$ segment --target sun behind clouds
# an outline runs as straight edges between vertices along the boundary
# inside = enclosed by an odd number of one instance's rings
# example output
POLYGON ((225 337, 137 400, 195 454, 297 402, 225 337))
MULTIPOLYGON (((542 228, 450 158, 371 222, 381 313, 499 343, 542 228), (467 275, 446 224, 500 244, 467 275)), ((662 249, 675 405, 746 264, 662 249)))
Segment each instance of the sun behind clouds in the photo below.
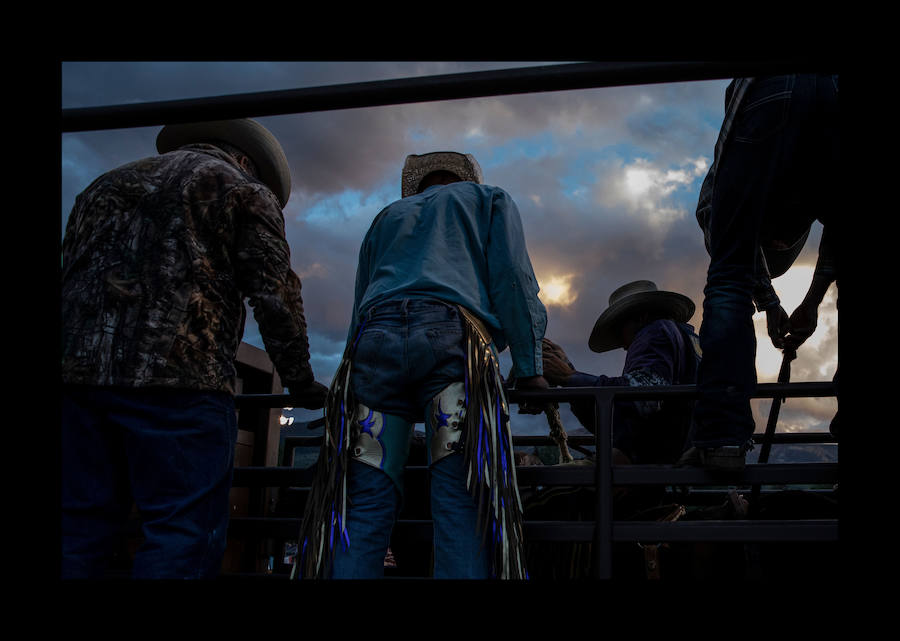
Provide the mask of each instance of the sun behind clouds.
POLYGON ((546 279, 539 279, 540 288, 539 297, 545 305, 553 305, 562 307, 566 307, 574 303, 578 296, 578 292, 573 289, 571 282, 574 276, 573 274, 551 276, 546 279))

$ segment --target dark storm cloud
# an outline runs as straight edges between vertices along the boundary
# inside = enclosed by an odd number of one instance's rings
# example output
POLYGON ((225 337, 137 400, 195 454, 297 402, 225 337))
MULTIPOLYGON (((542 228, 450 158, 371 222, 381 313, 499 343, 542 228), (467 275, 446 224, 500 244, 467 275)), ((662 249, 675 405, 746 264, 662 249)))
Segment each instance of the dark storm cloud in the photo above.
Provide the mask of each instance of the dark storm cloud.
MULTIPOLYGON (((449 101, 258 118, 281 141, 292 170, 292 195, 284 211, 293 267, 301 277, 315 371, 321 381, 328 383, 340 357, 350 317, 358 251, 365 232, 379 210, 399 197, 400 172, 405 155, 447 148, 474 154, 484 168, 485 181, 508 190, 520 208, 529 251, 539 280, 565 275, 578 298, 567 306, 548 304, 548 336, 564 347, 579 370, 618 375, 624 362, 624 350, 595 355, 587 347, 588 335, 613 290, 631 280, 650 279, 661 288, 689 295, 698 308, 691 322, 699 330, 703 289, 708 260, 694 212, 705 160, 709 164, 724 111, 723 98, 727 80, 557 92, 449 101)), ((358 63, 109 63, 64 63, 63 68, 63 108, 220 95, 539 64, 535 63, 372 62, 358 63)), ((103 171, 154 152, 157 127, 67 134, 62 136, 62 217, 64 223, 76 194, 103 171)), ((828 380, 820 369, 836 352, 830 337, 798 358, 795 380, 828 380)), ((818 241, 811 238, 800 260, 812 265, 818 241)), ((249 322, 246 339, 261 345, 255 325, 249 322)), ((500 356, 506 373, 511 363, 506 352, 500 356)), ((518 421, 541 425, 541 418, 518 421)))

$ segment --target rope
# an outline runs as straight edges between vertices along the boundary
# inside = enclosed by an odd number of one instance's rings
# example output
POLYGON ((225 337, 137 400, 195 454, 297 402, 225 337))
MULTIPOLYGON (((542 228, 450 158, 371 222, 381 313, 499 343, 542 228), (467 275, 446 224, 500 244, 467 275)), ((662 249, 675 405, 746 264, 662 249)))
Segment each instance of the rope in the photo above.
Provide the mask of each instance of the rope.
POLYGON ((575 460, 569 450, 567 442, 567 434, 562 423, 557 403, 548 403, 544 409, 550 429, 550 436, 559 447, 560 455, 560 463, 569 463, 575 460))

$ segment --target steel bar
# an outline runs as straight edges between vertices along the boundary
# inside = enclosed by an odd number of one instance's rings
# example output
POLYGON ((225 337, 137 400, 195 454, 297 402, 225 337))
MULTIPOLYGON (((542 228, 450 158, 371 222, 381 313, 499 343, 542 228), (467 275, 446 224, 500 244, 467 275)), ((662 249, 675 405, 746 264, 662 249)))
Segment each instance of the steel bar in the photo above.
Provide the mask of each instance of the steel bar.
POLYGON ((595 468, 596 507, 592 567, 592 575, 598 579, 607 579, 612 577, 612 493, 611 489, 613 484, 612 441, 613 397, 596 393, 595 398, 594 425, 596 461, 595 468))
MULTIPOLYGON (((609 480, 602 487, 617 485, 745 485, 833 484, 838 481, 839 463, 803 463, 799 464, 748 464, 742 473, 727 475, 718 475, 701 468, 666 465, 645 465, 611 466, 601 473, 609 480)), ((604 466, 516 466, 517 479, 520 486, 596 486, 597 469, 604 466)), ((233 485, 237 487, 302 487, 308 484, 312 476, 311 468, 281 467, 235 467, 233 485)), ((426 474, 428 466, 406 466, 407 474, 426 474)))
POLYGON ((839 463, 799 463, 797 464, 748 464, 742 472, 734 474, 717 474, 702 468, 646 465, 621 466, 614 468, 613 481, 616 485, 746 485, 758 484, 777 485, 800 484, 832 484, 838 481, 839 463))
MULTIPOLYGON (((815 432, 777 433, 772 435, 772 444, 809 444, 835 442, 834 436, 827 432, 819 431, 815 432)), ((546 435, 513 435, 514 445, 519 446, 530 446, 553 445, 553 441, 546 435)), ((593 435, 568 435, 568 445, 594 445, 595 439, 593 435)), ((764 437, 764 433, 755 433, 752 437, 755 442, 760 443, 764 437)), ((286 438, 295 439, 321 439, 321 436, 313 436, 303 437, 294 436, 286 438)))
MULTIPOLYGON (((813 519, 809 520, 779 520, 765 521, 743 520, 725 520, 662 522, 644 521, 619 521, 613 524, 609 537, 610 542, 648 541, 693 542, 703 541, 760 542, 820 541, 838 541, 839 525, 837 519, 813 519)), ((589 521, 526 521, 524 525, 525 535, 528 541, 595 542, 596 523, 589 521)), ((231 517, 228 534, 239 537, 269 537, 290 539, 295 538, 302 522, 299 518, 231 517)), ((433 523, 429 520, 399 519, 395 527, 424 540, 433 538, 433 523)))
MULTIPOLYGON (((772 403, 766 428, 763 437, 761 451, 758 459, 760 463, 767 463, 771 448, 772 438, 775 432, 781 404, 787 399, 783 396, 777 396, 772 399, 772 403)), ((790 378, 790 364, 796 357, 796 351, 784 349, 783 358, 781 367, 778 376, 778 383, 788 383, 790 378)))
MULTIPOLYGON (((782 444, 809 444, 834 443, 836 438, 829 432, 799 432, 797 433, 775 433, 770 440, 773 445, 782 444)), ((317 447, 322 441, 323 435, 293 435, 285 436, 284 441, 286 449, 297 447, 317 447)), ((553 441, 546 435, 513 435, 514 446, 548 446, 553 445, 553 441)), ((592 435, 570 435, 567 441, 570 447, 584 453, 580 446, 594 446, 596 438, 592 435)), ((761 432, 752 436, 754 442, 761 443, 764 436, 761 432)))
MULTIPOLYGON (((620 387, 585 387, 522 391, 513 389, 507 391, 508 401, 514 405, 529 400, 537 402, 542 401, 569 402, 599 395, 631 400, 644 399, 695 398, 697 394, 695 385, 672 385, 674 386, 620 387)), ((817 382, 777 383, 764 383, 757 385, 753 398, 773 398, 784 395, 789 398, 828 397, 836 395, 834 382, 829 381, 817 382)), ((306 400, 302 397, 289 394, 238 394, 234 397, 237 408, 262 407, 277 408, 302 407, 306 400)))
POLYGON ((725 520, 662 522, 617 522, 614 528, 614 540, 619 541, 676 541, 687 542, 710 541, 766 541, 775 542, 798 541, 838 541, 838 519, 811 519, 809 520, 725 520))
POLYGON ((234 398, 237 409, 252 408, 287 408, 300 407, 314 410, 323 408, 320 406, 315 408, 316 403, 311 402, 309 397, 292 394, 236 394, 234 398))
MULTIPOLYGON (((512 389, 507 392, 509 402, 515 404, 527 401, 536 403, 543 401, 568 402, 597 396, 633 400, 680 398, 694 398, 698 397, 696 385, 673 385, 669 386, 574 387, 524 391, 512 389)), ((751 397, 755 398, 772 398, 783 396, 790 398, 829 397, 836 395, 836 388, 834 383, 830 381, 821 382, 759 383, 751 397)))
POLYGON ((829 61, 789 60, 775 61, 735 61, 588 62, 427 76, 228 95, 201 98, 93 107, 62 109, 61 132, 69 132, 151 126, 193 121, 268 116, 446 100, 618 86, 721 79, 734 77, 815 71, 834 72, 836 63, 829 61))

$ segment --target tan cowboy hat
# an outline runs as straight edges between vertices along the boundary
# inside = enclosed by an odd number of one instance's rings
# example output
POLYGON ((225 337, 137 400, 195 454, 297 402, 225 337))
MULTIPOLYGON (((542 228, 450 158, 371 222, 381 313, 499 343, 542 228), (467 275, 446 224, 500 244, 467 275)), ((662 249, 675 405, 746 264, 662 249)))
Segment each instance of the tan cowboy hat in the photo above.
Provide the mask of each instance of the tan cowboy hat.
POLYGON ((249 156, 258 170, 260 180, 270 188, 284 208, 290 196, 291 188, 290 169, 282 147, 268 129, 252 119, 225 120, 166 125, 158 134, 156 142, 158 153, 167 153, 187 144, 196 143, 222 141, 239 149, 249 156))
POLYGON ((416 194, 419 186, 423 179, 430 173, 441 170, 453 173, 464 181, 469 181, 481 184, 483 180, 481 167, 472 155, 449 151, 441 151, 418 155, 412 154, 407 156, 403 168, 401 180, 401 193, 403 198, 416 194))
POLYGON ((620 322, 633 315, 645 311, 662 311, 670 314, 673 319, 679 322, 685 322, 693 316, 696 306, 688 297, 678 293, 659 290, 654 282, 646 280, 639 280, 622 285, 609 296, 609 306, 598 318, 589 339, 589 346, 592 351, 603 353, 623 346, 619 331, 620 322))

